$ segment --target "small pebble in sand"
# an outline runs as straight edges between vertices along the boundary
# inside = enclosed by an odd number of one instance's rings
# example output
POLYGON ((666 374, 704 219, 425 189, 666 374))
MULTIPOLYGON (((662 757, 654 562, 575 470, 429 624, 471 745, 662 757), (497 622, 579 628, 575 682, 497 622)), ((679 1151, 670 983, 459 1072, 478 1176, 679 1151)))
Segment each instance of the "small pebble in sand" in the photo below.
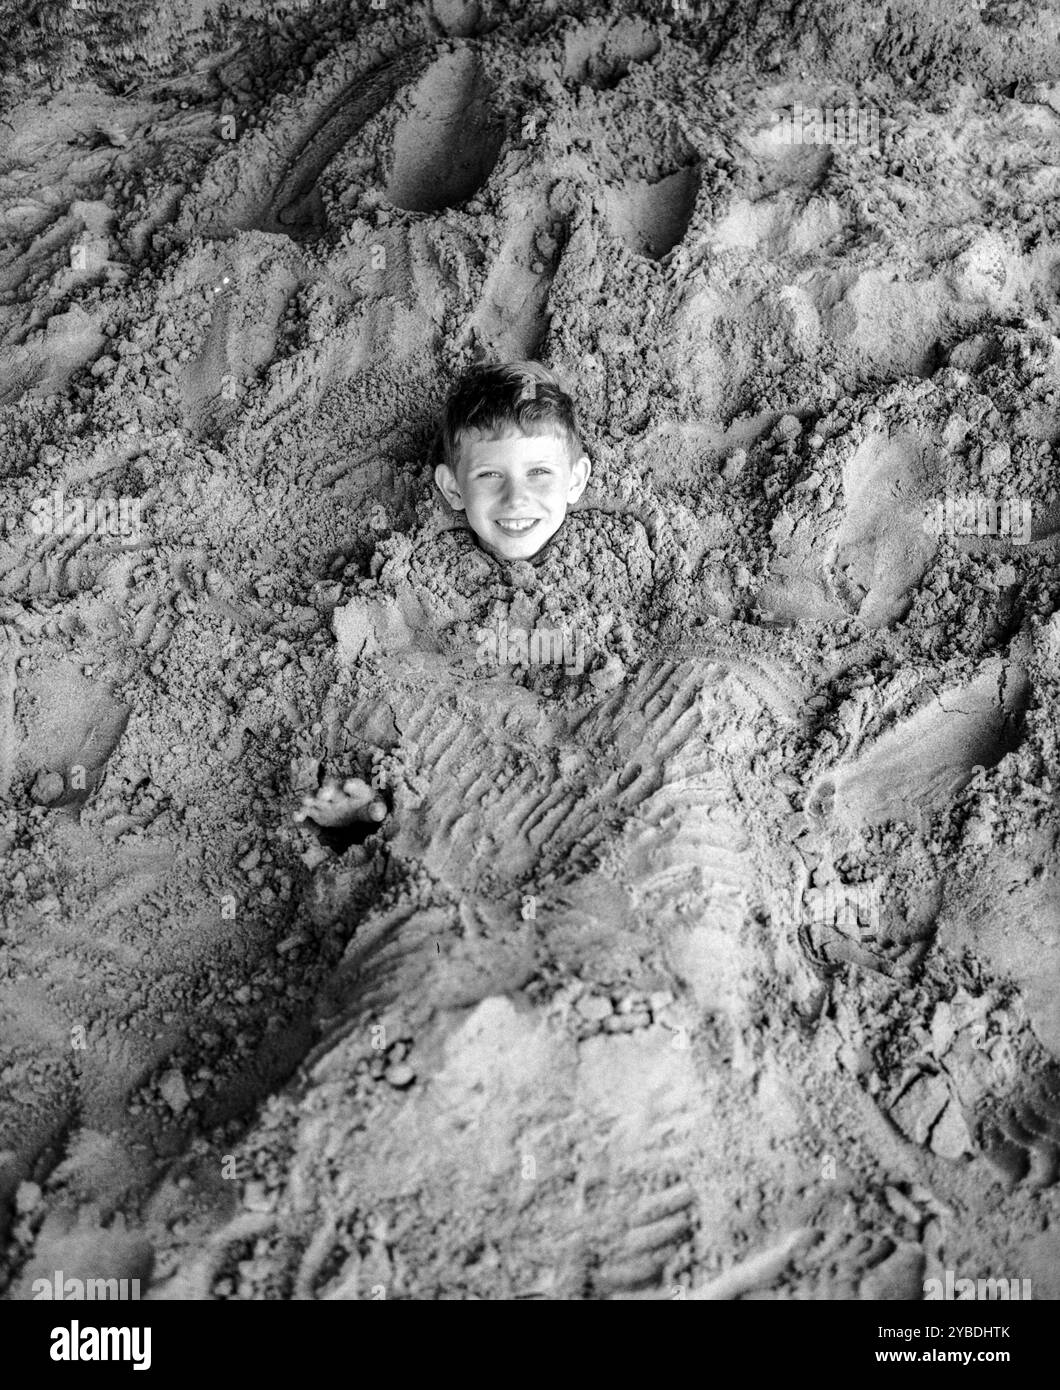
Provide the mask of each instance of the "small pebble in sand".
POLYGON ((244 1190, 244 1204, 248 1210, 258 1212, 267 1212, 273 1210, 274 1202, 264 1183, 259 1181, 248 1182, 244 1190))
POLYGON ((611 653, 601 669, 592 673, 589 678, 593 687, 602 692, 610 691, 619 685, 625 677, 625 668, 620 658, 611 653))
POLYGON ((30 1181, 24 1181, 19 1184, 15 1194, 15 1206, 19 1216, 32 1212, 40 1202, 42 1197, 42 1189, 37 1183, 30 1181))
POLYGON ((166 1072, 162 1078, 159 1087, 160 1095, 173 1112, 178 1115, 184 1111, 190 1102, 190 1096, 182 1072, 175 1068, 166 1072))
POLYGON ((598 1022, 610 1016, 613 1011, 612 1003, 607 997, 596 995, 587 995, 579 999, 575 1007, 580 1016, 588 1022, 598 1022))
POLYGON ((739 477, 747 462, 747 451, 740 447, 732 452, 721 469, 721 477, 728 482, 733 482, 739 477))
POLYGON ((64 781, 62 775, 56 772, 46 772, 42 771, 37 774, 30 790, 31 799, 39 805, 52 805, 62 794, 64 787, 64 781))

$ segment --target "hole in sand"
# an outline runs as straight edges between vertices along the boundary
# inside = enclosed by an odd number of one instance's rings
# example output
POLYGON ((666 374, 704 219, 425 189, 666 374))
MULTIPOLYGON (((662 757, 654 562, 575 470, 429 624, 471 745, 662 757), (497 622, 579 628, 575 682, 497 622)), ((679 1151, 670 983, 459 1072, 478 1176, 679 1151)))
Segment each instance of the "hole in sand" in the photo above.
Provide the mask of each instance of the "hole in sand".
POLYGON ((609 221, 616 234, 636 253, 659 261, 682 239, 689 224, 700 184, 700 174, 697 166, 689 165, 656 181, 629 180, 620 189, 609 191, 607 205, 609 221))
POLYGON ((307 826, 313 830, 322 845, 337 855, 343 855, 350 847, 363 845, 368 839, 376 834, 386 822, 376 823, 360 821, 354 821, 346 825, 330 827, 319 826, 313 822, 306 822, 307 826))
POLYGON ((439 59, 424 75, 413 94, 411 110, 395 130, 392 169, 386 192, 393 205, 412 212, 434 212, 466 202, 485 183, 496 161, 503 138, 503 125, 489 103, 490 88, 477 57, 464 48, 439 59))

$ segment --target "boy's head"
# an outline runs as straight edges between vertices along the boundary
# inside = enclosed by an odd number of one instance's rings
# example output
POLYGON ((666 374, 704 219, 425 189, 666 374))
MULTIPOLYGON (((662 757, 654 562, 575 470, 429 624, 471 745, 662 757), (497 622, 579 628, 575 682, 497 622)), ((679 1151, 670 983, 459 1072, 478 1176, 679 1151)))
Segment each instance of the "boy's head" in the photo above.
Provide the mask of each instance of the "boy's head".
POLYGON ((443 461, 435 468, 435 481, 452 508, 466 511, 468 525, 487 549, 504 560, 530 559, 560 527, 569 505, 580 497, 589 478, 590 464, 582 449, 571 400, 552 373, 537 362, 516 362, 475 368, 461 380, 447 403, 440 438, 443 461))

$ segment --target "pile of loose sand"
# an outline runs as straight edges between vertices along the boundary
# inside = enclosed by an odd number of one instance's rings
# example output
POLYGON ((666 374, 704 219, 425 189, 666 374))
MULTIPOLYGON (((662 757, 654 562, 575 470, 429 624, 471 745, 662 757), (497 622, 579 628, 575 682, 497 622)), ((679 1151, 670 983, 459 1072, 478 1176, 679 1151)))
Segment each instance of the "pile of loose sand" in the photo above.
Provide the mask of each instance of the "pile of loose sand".
POLYGON ((1060 690, 1060 309, 1060 93, 1049 14, 1019 5, 987 17, 933 7, 823 11, 800 29, 765 6, 750 29, 705 7, 393 3, 255 8, 93 11, 15 42, 0 177, 0 425, 6 526, 0 541, 0 1224, 7 1296, 27 1297, 38 1276, 140 1277, 150 1297, 917 1298, 931 1276, 1031 1278, 1035 1297, 1059 1296, 1060 894, 1055 881, 1060 690), (461 533, 430 483, 432 423, 456 372, 481 357, 540 356, 570 383, 595 471, 578 511, 540 565, 493 566, 461 533), (291 813, 327 775, 373 779, 391 809, 379 833, 324 842, 291 813), (877 142, 791 144, 777 113, 853 103, 877 113, 877 142))

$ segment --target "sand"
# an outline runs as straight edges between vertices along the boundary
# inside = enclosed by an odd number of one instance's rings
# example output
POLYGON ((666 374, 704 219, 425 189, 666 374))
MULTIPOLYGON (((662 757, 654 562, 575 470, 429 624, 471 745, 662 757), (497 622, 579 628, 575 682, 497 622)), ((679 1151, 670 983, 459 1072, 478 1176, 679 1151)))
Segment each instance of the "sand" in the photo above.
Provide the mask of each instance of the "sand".
POLYGON ((906 1299, 944 1276, 1031 1279, 1035 1298, 1060 1297, 1060 896, 1055 877, 1060 697, 1060 308, 1060 88, 1052 11, 935 6, 827 8, 793 27, 785 7, 761 7, 753 22, 706 7, 391 3, 372 6, 215 7, 97 7, 21 28, 10 52, 0 170, 0 432, 5 524, 0 541, 0 1279, 9 1299, 30 1298, 36 1278, 139 1278, 146 1299, 540 1298, 906 1299), (524 356, 549 362, 571 386, 594 470, 584 497, 542 564, 495 568, 464 536, 431 482, 433 421, 456 374, 475 360, 524 356), (363 777, 388 803, 383 826, 323 837, 294 813, 325 778, 363 777), (779 114, 852 103, 875 116, 862 143, 792 144, 779 114))

